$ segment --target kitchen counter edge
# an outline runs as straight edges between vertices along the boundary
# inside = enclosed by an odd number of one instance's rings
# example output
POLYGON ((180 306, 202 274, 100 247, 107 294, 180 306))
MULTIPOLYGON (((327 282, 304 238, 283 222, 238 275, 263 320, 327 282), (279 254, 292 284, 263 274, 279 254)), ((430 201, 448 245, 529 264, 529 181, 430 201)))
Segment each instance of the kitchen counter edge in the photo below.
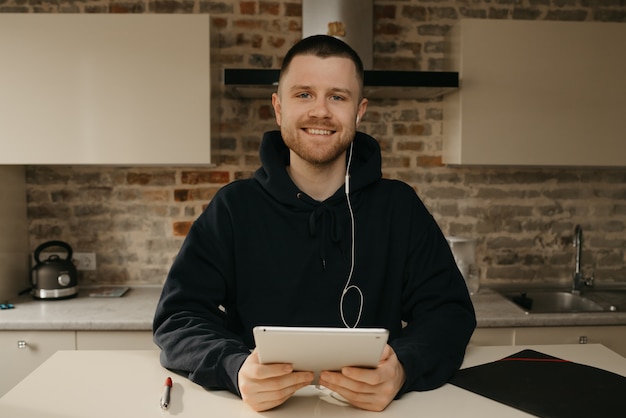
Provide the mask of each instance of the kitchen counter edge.
MULTIPOLYGON (((38 301, 27 295, 11 301, 16 308, 0 310, 0 331, 22 330, 37 331, 59 331, 63 330, 74 331, 151 331, 154 312, 161 292, 161 286, 153 285, 131 286, 129 291, 123 297, 113 298, 95 298, 89 296, 89 288, 81 289, 77 298, 62 300, 38 301)), ((626 311, 589 313, 547 314, 528 314, 498 293, 489 289, 481 289, 472 299, 476 312, 478 328, 534 327, 557 326, 589 326, 626 325, 626 311)))

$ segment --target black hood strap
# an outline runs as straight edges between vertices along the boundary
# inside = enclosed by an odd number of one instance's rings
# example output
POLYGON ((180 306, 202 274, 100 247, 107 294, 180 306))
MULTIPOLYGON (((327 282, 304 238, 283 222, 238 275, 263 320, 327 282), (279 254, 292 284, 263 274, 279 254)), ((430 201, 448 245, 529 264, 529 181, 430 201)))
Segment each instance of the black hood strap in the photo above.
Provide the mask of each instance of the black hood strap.
POLYGON ((326 269, 326 246, 330 243, 335 244, 339 244, 343 237, 343 232, 340 224, 337 220, 335 211, 329 206, 322 204, 312 212, 309 217, 309 232, 312 238, 318 235, 318 231, 320 231, 320 257, 323 269, 326 269))

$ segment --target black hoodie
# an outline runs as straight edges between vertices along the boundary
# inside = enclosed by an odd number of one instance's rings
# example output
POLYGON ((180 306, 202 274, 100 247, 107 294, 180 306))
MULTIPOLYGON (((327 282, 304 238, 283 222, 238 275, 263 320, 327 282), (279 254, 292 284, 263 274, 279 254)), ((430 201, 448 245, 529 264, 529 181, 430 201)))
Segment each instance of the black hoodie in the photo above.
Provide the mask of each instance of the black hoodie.
POLYGON ((207 388, 227 389, 238 395, 237 375, 241 365, 254 346, 252 328, 257 325, 313 326, 339 327, 350 326, 386 328, 390 331, 389 342, 405 369, 406 381, 398 396, 407 391, 432 389, 444 384, 461 365, 465 349, 475 326, 475 315, 467 290, 443 235, 432 217, 411 187, 401 181, 382 179, 380 148, 375 139, 357 131, 350 168, 349 197, 354 217, 354 269, 350 284, 358 286, 363 295, 362 307, 356 291, 349 291, 343 301, 343 319, 340 307, 341 296, 351 270, 352 233, 350 212, 344 186, 322 203, 300 191, 287 174, 290 153, 277 130, 264 135, 260 152, 262 166, 251 179, 234 181, 221 189, 193 225, 167 277, 154 319, 154 340, 161 349, 162 365, 207 388))

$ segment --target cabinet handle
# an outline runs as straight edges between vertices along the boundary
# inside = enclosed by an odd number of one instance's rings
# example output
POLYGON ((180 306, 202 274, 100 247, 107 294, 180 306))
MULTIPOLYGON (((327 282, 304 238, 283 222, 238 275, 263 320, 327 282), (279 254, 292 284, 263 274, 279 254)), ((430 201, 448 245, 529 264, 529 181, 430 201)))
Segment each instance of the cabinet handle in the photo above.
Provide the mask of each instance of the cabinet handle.
POLYGON ((579 344, 587 344, 588 340, 588 337, 586 336, 580 336, 579 339, 579 344))
POLYGON ((19 340, 18 342, 17 340, 17 345, 18 349, 26 349, 27 347, 27 342, 23 340, 19 340))

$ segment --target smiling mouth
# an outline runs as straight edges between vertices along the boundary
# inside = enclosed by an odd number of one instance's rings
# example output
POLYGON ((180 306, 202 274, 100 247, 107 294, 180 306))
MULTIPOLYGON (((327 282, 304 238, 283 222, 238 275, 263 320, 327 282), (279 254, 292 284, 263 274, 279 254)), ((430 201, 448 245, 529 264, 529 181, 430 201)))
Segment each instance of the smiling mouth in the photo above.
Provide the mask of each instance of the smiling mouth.
POLYGON ((304 128, 304 129, 308 134, 317 135, 332 135, 334 132, 335 131, 324 129, 308 128, 304 128))

